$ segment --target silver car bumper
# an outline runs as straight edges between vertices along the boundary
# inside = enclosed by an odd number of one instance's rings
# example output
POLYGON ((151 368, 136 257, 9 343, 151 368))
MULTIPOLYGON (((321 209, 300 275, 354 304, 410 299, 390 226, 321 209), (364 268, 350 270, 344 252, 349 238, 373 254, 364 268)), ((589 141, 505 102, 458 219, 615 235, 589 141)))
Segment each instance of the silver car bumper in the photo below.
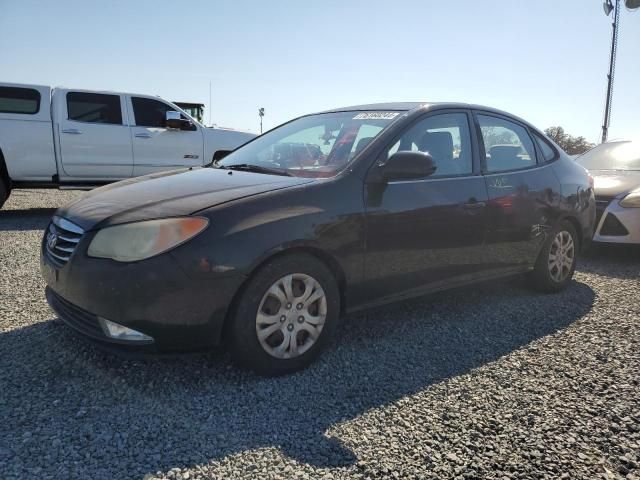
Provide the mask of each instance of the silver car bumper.
POLYGON ((633 244, 640 244, 640 208, 624 208, 619 205, 619 199, 612 199, 604 210, 598 221, 593 239, 594 242, 633 244))

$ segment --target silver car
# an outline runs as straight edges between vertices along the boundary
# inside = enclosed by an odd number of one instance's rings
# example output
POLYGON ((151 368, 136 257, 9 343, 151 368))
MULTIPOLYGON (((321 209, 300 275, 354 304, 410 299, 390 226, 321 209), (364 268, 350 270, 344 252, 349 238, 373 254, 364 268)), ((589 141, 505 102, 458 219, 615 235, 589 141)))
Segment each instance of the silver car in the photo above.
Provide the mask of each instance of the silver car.
POLYGON ((597 211, 595 235, 593 239, 595 242, 640 244, 640 140, 619 140, 609 142, 599 145, 576 159, 577 163, 586 168, 594 178, 597 211))

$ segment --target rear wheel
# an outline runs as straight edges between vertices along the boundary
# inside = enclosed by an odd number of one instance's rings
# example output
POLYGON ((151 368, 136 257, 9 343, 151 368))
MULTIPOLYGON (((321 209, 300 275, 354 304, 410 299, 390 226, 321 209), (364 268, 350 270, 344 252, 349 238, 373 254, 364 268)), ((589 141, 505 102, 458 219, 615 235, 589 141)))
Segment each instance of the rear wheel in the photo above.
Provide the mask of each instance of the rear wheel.
POLYGON ((232 356, 237 363, 265 375, 277 375, 289 373, 306 367, 317 357, 332 337, 338 322, 340 309, 340 296, 336 281, 331 271, 315 257, 307 254, 294 254, 276 258, 265 265, 250 279, 240 297, 228 330, 228 340, 232 356))
POLYGON ((578 248, 578 240, 576 230, 569 221, 562 221, 550 234, 540 252, 534 268, 530 275, 531 285, 538 290, 548 292, 557 292, 563 290, 568 285, 572 278, 576 267, 578 248))

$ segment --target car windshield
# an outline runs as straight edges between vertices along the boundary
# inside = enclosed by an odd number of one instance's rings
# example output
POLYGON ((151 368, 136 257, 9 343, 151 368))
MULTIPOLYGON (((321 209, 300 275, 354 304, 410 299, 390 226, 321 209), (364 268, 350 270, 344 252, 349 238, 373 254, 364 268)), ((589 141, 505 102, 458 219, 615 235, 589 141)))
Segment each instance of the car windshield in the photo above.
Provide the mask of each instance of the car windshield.
POLYGON ((249 170, 253 167, 266 173, 270 170, 290 175, 304 177, 332 177, 342 170, 387 126, 403 112, 397 111, 349 111, 343 112, 311 115, 300 118, 275 129, 257 138, 248 144, 231 153, 217 164, 221 168, 240 168, 249 170))
POLYGON ((589 170, 640 170, 640 142, 623 141, 625 142, 614 142, 602 144, 592 149, 576 159, 577 163, 589 170))

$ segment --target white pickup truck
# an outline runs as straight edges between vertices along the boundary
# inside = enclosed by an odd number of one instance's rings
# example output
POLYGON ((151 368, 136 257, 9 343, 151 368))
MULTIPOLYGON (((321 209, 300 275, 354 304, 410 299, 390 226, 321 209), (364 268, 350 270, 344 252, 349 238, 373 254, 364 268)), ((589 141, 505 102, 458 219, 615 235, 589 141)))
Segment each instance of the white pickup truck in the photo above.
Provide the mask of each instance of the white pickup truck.
POLYGON ((229 129, 205 127, 172 103, 154 96, 122 93, 78 90, 32 85, 0 83, 0 208, 8 197, 12 188, 89 188, 106 183, 159 171, 183 167, 204 166, 212 163, 215 152, 232 150, 252 139, 254 134, 229 129))

